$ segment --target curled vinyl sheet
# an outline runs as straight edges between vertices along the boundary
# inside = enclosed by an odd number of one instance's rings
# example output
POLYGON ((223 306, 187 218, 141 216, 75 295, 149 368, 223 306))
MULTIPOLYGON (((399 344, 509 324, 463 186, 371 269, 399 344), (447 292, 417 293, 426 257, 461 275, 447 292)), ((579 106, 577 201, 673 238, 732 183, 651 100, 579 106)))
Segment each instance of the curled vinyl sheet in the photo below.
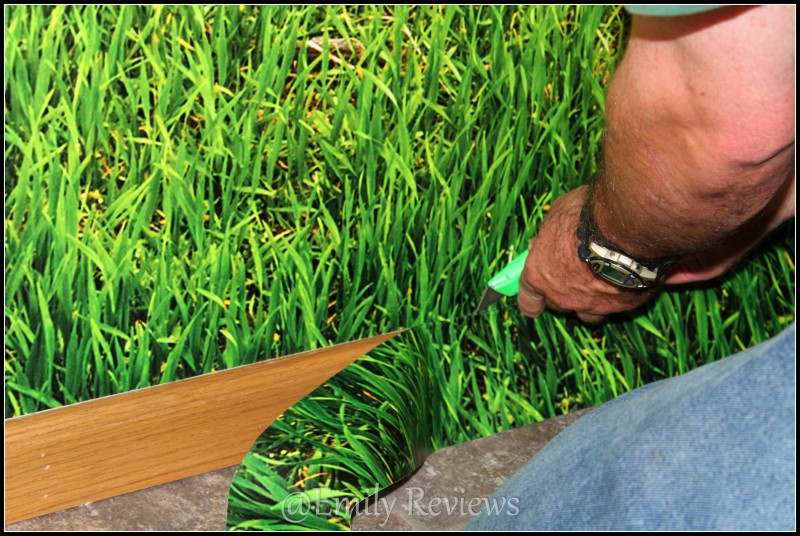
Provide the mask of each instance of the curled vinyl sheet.
POLYGON ((236 471, 229 493, 227 525, 229 530, 332 530, 349 528, 351 513, 359 503, 377 492, 403 480, 421 466, 428 454, 442 448, 548 418, 556 413, 549 401, 536 408, 536 391, 557 389, 557 380, 543 361, 541 341, 532 341, 532 323, 515 310, 503 308, 463 319, 425 324, 402 332, 350 365, 289 409, 259 437, 236 471))

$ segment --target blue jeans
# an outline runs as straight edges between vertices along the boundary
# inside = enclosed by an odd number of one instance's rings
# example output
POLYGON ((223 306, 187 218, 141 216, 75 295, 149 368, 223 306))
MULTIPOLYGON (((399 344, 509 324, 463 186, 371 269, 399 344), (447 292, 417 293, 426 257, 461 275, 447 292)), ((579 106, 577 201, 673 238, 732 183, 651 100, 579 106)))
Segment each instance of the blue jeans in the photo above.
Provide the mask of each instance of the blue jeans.
POLYGON ((795 416, 795 323, 782 333, 760 345, 678 377, 657 382, 628 393, 596 409, 556 437, 495 493, 495 500, 518 505, 518 509, 506 509, 502 514, 482 512, 471 520, 467 530, 795 530, 795 416))

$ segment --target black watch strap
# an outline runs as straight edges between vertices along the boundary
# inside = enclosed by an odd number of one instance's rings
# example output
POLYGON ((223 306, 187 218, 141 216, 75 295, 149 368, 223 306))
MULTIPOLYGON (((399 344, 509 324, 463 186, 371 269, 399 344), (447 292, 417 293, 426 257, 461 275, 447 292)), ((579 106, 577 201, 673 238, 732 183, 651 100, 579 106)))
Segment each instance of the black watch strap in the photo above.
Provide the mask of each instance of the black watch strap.
POLYGON ((583 206, 581 212, 579 225, 577 231, 577 235, 580 240, 580 244, 578 250, 579 256, 586 261, 591 255, 589 245, 593 243, 633 259, 641 265, 656 273, 658 279, 664 276, 678 261, 679 257, 664 257, 657 259, 642 259, 633 257, 604 237, 597 227, 593 217, 589 199, 583 206))

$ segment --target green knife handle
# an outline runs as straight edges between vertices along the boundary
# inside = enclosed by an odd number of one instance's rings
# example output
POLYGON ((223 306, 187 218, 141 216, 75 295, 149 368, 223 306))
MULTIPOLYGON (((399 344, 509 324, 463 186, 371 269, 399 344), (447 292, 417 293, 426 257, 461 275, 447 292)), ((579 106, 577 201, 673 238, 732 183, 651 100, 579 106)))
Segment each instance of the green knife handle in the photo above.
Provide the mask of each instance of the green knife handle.
POLYGON ((500 272, 491 279, 488 284, 492 289, 499 293, 509 297, 514 296, 519 293, 519 283, 528 255, 528 250, 515 258, 500 272))

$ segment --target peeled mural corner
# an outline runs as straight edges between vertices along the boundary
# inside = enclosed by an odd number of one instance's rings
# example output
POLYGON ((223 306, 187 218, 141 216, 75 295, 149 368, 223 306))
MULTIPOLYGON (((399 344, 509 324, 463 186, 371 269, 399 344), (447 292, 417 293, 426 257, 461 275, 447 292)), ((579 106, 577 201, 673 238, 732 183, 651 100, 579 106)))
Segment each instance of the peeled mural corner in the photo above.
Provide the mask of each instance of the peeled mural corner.
POLYGON ((418 326, 403 333, 368 353, 289 409, 259 437, 236 471, 229 493, 227 525, 229 530, 326 530, 349 529, 352 510, 361 501, 409 476, 435 450, 545 419, 544 415, 531 404, 531 391, 547 384, 542 368, 534 366, 536 345, 524 335, 531 332, 521 324, 528 321, 514 310, 501 309, 479 316, 418 326), (498 355, 497 348, 505 348, 506 355, 498 355))

